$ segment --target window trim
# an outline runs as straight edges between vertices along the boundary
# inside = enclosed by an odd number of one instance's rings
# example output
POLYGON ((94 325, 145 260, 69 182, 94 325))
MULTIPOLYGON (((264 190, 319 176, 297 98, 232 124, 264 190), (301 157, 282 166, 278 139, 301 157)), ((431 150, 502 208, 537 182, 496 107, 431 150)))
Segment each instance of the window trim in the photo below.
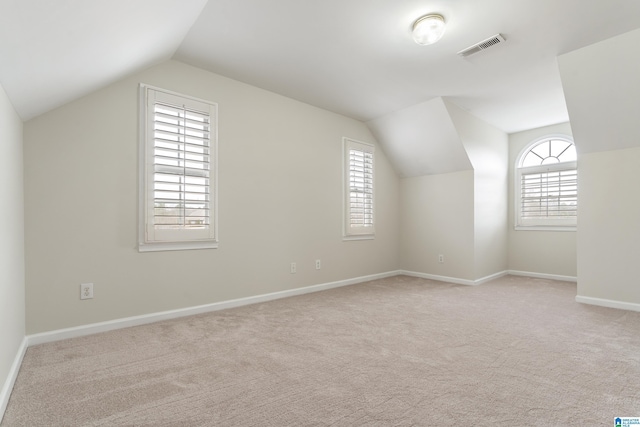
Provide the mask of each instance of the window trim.
POLYGON ((523 220, 521 217, 521 187, 522 171, 531 173, 540 172, 551 172, 563 170, 577 170, 577 160, 575 161, 545 165, 522 167, 520 165, 525 156, 532 148, 541 143, 550 140, 562 140, 571 143, 575 148, 575 142, 571 136, 564 134, 550 134, 538 138, 527 144, 519 153, 515 160, 514 169, 514 229, 520 231, 577 231, 577 217, 574 219, 551 219, 523 220))
MULTIPOLYGON (((186 95, 150 85, 140 83, 139 87, 138 106, 139 113, 138 158, 139 162, 138 171, 138 252, 145 252, 202 249, 214 249, 218 247, 219 241, 218 208, 218 145, 217 104, 206 100, 186 95), (148 153, 152 146, 152 135, 149 128, 149 120, 148 98, 150 90, 174 97, 178 97, 186 101, 204 104, 208 105, 210 115, 209 150, 210 155, 209 164, 209 175, 210 229, 209 238, 190 238, 182 237, 178 239, 164 240, 157 240, 149 239, 147 231, 149 215, 147 209, 150 202, 148 189, 149 185, 151 161, 147 161, 152 154, 148 153)), ((185 230, 179 230, 187 232, 178 234, 190 234, 185 230)))
POLYGON ((371 240, 375 238, 376 209, 375 207, 376 195, 375 172, 376 168, 375 163, 375 144, 360 141, 347 137, 343 137, 342 158, 343 156, 343 216, 343 241, 371 240), (350 167, 349 148, 356 148, 361 150, 371 152, 373 159, 372 167, 373 173, 373 190, 372 194, 373 222, 371 227, 364 227, 354 230, 349 228, 350 218, 350 190, 349 185, 350 167))

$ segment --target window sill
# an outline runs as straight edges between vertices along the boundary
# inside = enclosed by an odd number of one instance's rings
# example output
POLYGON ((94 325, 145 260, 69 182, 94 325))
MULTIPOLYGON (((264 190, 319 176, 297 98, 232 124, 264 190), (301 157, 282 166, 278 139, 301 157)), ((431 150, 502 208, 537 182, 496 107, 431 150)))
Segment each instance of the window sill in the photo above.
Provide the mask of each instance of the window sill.
POLYGON ((513 228, 517 231, 547 231, 568 232, 573 232, 577 231, 577 226, 516 226, 513 228))
POLYGON ((218 248, 218 242, 209 241, 205 242, 182 242, 160 243, 139 243, 138 248, 139 252, 174 251, 183 250, 216 249, 218 248))

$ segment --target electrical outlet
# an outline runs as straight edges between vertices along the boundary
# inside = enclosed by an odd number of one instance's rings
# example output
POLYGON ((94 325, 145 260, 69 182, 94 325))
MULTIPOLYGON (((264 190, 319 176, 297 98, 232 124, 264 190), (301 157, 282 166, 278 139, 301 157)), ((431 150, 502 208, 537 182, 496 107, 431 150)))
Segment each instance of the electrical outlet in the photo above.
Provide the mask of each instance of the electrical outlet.
POLYGON ((92 299, 93 297, 93 283, 86 283, 80 285, 80 298, 81 300, 88 299, 92 299))
POLYGON ((444 263, 444 256, 443 254, 439 254, 438 258, 438 262, 440 263, 444 263))
POLYGON ((315 267, 317 270, 321 269, 321 260, 319 259, 318 258, 315 262, 315 267))
POLYGON ((295 274, 297 271, 296 263, 294 262, 292 262, 290 266, 290 272, 291 274, 295 274))

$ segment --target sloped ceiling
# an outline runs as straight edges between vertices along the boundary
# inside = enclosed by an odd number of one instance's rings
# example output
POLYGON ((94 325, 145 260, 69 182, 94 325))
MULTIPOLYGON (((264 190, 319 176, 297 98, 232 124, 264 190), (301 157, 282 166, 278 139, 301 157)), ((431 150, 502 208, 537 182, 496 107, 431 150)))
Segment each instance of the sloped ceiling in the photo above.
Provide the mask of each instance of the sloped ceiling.
POLYGON ((508 133, 568 120, 556 56, 640 27, 640 1, 528 0, 396 0, 392 1, 348 0, 297 1, 289 0, 0 0, 0 82, 23 120, 27 120, 140 69, 172 58, 366 122, 442 95, 470 113, 508 133), (411 40, 410 27, 419 16, 434 12, 443 14, 448 24, 443 40, 432 46, 418 46, 411 40), (456 52, 497 33, 504 34, 507 42, 463 60, 456 52))
MULTIPOLYGON (((397 0, 389 1, 351 0, 0 0, 0 82, 19 114, 25 121, 104 86, 129 74, 171 58, 344 115, 368 122, 403 176, 469 168, 468 160, 448 118, 443 116, 442 97, 507 134, 569 120, 556 57, 640 27, 640 0, 585 1, 581 0, 397 0), (411 26, 418 17, 430 13, 442 13, 448 25, 444 37, 435 45, 418 47, 411 38, 411 26), (464 59, 455 53, 496 33, 504 35, 506 42, 464 59)), ((593 76, 597 81, 607 76, 593 76)))
POLYGON ((411 177, 452 172, 473 169, 457 131, 442 98, 438 98, 389 114, 383 117, 367 122, 367 124, 378 141, 382 144, 389 159, 397 173, 402 177, 411 177))
POLYGON ((640 146, 640 127, 638 123, 640 116, 640 100, 637 95, 640 91, 640 61, 637 54, 640 43, 640 29, 601 42, 561 56, 558 60, 572 126, 573 135, 576 141, 576 148, 580 154, 636 147, 640 146))
POLYGON ((506 132, 513 132, 566 121, 568 117, 556 61, 557 55, 636 28, 640 27, 640 2, 636 0, 609 0, 605 1, 559 0, 395 0, 391 1, 345 0, 304 1, 296 0, 210 0, 176 53, 175 59, 361 120, 366 121, 439 97, 445 97, 472 114, 506 132), (423 14, 440 12, 448 22, 446 34, 438 43, 430 46, 417 46, 409 33, 413 22, 423 14), (497 33, 503 34, 507 42, 463 60, 456 52, 497 33))
POLYGON ((205 0, 0 0, 0 82, 19 115, 26 120, 94 91, 127 75, 156 63, 170 59, 206 4, 205 0))

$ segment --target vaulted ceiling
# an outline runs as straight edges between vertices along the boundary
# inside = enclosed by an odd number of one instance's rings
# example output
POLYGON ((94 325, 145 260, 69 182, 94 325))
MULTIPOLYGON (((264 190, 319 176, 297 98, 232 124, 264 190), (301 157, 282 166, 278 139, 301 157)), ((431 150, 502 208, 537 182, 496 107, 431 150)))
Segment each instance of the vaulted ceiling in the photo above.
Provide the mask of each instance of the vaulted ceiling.
POLYGON ((506 133, 567 121, 568 117, 556 60, 558 55, 640 27, 640 3, 636 0, 585 1, 581 0, 308 0, 0 0, 0 82, 23 120, 27 120, 117 80, 126 75, 171 58, 367 122, 442 96, 506 133), (414 44, 410 32, 413 21, 424 14, 441 13, 448 23, 443 40, 429 47, 414 44), (456 52, 500 32, 507 41, 465 59, 456 52))

